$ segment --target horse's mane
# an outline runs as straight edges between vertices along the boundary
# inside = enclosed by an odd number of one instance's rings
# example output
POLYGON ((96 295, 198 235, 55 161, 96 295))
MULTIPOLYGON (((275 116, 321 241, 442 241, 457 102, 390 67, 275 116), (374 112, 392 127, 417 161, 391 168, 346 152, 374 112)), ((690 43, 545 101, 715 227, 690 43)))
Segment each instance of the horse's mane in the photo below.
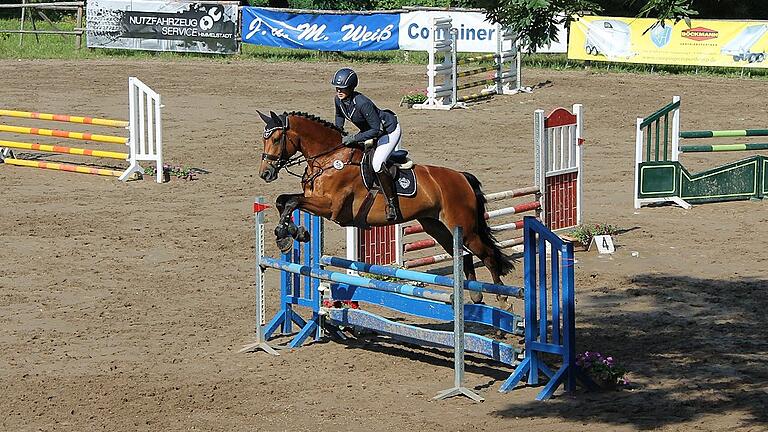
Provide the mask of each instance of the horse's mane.
POLYGON ((339 128, 333 123, 330 122, 315 115, 304 112, 297 111, 285 112, 283 116, 296 116, 304 118, 315 122, 332 130, 337 131, 343 135, 344 135, 343 129, 339 128))

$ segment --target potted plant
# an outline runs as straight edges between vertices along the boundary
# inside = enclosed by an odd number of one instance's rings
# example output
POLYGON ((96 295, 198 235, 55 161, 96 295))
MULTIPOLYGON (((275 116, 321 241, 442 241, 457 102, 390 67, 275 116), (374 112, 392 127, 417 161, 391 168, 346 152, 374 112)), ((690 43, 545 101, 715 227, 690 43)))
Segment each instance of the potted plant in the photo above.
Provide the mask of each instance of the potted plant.
POLYGON ((600 352, 588 351, 577 355, 576 364, 602 389, 610 390, 629 385, 629 381, 626 377, 627 370, 623 367, 611 356, 603 356, 600 352))
POLYGON ((618 230, 616 227, 609 224, 596 224, 594 225, 580 225, 562 236, 565 239, 572 242, 577 246, 580 246, 584 250, 588 249, 593 237, 599 235, 615 235, 618 230))
POLYGON ((410 92, 403 96, 400 102, 400 106, 405 106, 411 108, 415 104, 419 104, 425 102, 427 98, 425 93, 423 91, 419 92, 413 91, 415 92, 410 92))

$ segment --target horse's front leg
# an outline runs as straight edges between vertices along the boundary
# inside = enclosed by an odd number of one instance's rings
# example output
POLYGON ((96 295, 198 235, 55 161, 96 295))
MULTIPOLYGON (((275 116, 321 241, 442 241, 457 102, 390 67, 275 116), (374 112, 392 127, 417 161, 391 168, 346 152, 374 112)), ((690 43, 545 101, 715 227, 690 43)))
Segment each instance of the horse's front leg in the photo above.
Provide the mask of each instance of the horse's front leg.
POLYGON ((303 194, 285 194, 278 196, 276 202, 276 207, 279 213, 279 221, 274 231, 277 245, 282 253, 287 253, 292 249, 293 241, 299 235, 299 229, 294 222, 291 217, 294 210, 299 207, 300 199, 303 198, 303 194))
POLYGON ((279 196, 276 201, 276 206, 280 216, 279 222, 275 230, 275 234, 277 238, 277 244, 282 253, 286 253, 291 250, 294 239, 305 243, 310 241, 310 235, 307 229, 302 226, 297 226, 291 218, 292 212, 296 209, 300 209, 315 215, 328 218, 331 216, 331 210, 332 200, 322 197, 307 197, 302 194, 285 194, 279 196))

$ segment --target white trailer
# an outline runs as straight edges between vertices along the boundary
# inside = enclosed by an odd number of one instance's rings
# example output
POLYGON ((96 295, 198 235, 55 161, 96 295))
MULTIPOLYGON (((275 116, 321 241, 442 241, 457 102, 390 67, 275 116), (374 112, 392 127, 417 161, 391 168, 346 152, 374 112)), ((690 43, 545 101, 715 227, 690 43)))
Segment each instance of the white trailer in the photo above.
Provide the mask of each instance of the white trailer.
POLYGON ((721 54, 731 56, 735 62, 746 61, 750 63, 762 62, 765 58, 765 51, 757 52, 752 51, 753 46, 768 32, 768 25, 764 24, 750 26, 746 28, 733 39, 724 45, 721 50, 721 54))
POLYGON ((585 44, 585 49, 588 54, 593 55, 597 55, 601 54, 608 58, 628 58, 634 56, 636 53, 632 51, 631 46, 630 29, 629 25, 623 22, 615 20, 598 20, 587 24, 588 28, 585 44))

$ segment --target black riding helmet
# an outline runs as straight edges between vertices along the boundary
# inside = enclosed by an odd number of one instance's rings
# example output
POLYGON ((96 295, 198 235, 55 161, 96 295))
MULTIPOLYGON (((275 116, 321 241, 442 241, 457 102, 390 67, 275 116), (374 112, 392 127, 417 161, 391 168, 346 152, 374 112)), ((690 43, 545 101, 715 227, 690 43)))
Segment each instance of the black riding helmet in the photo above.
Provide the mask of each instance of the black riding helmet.
POLYGON ((353 90, 358 84, 358 78, 356 72, 349 68, 342 68, 337 71, 330 83, 336 88, 348 88, 353 90))

